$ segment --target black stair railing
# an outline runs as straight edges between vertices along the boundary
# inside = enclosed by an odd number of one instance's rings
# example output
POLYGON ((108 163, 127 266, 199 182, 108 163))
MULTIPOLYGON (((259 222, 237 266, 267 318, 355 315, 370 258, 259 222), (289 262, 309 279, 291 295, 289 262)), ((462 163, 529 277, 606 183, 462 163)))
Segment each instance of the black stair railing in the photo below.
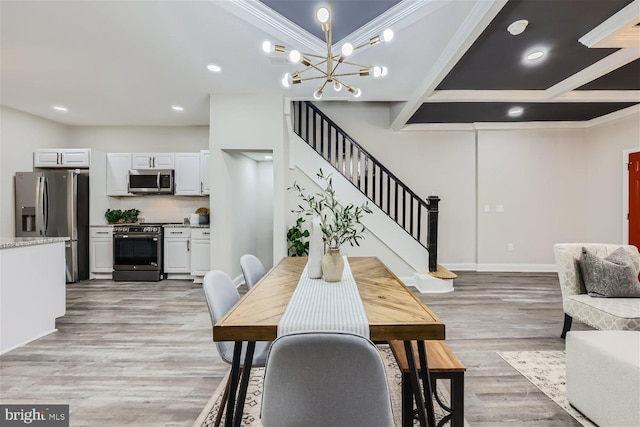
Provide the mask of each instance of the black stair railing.
POLYGON ((440 199, 436 196, 430 196, 426 201, 417 195, 382 164, 315 106, 307 101, 293 101, 293 121, 295 133, 327 161, 373 203, 383 211, 419 243, 429 251, 429 271, 436 271, 437 267, 438 203, 440 199))

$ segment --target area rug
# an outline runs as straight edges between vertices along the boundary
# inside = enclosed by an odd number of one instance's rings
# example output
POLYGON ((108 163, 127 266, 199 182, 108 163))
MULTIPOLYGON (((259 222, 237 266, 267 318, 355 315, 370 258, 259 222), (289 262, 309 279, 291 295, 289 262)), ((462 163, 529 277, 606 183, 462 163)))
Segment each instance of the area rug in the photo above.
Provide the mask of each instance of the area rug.
POLYGON ((565 351, 514 351, 512 352, 497 352, 503 359, 545 394, 584 426, 598 427, 568 403, 566 397, 566 386, 565 351))
MULTIPOLYGON (((261 399, 264 368, 254 368, 251 372, 247 393, 247 397, 244 409, 242 425, 246 426, 261 427, 260 416, 261 399)), ((378 346, 385 364, 392 402, 393 413, 396 426, 401 426, 401 374, 390 348, 385 345, 378 346)), ((192 427, 212 427, 219 408, 223 390, 227 380, 226 375, 192 427)), ((448 381, 438 381, 438 395, 448 407, 449 397, 448 381)), ((434 399, 434 406, 437 422, 443 417, 444 413, 434 399)), ((465 427, 470 426, 465 419, 465 427)), ((419 425, 416 419, 414 425, 419 425)))

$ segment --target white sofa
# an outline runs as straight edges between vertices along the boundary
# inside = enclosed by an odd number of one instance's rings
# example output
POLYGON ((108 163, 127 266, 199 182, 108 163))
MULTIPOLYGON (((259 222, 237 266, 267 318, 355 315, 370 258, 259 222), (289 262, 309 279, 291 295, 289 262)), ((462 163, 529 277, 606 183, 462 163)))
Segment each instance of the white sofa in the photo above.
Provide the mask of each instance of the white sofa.
POLYGON ((577 261, 580 257, 582 246, 599 257, 605 257, 622 246, 630 255, 637 270, 640 269, 640 254, 635 246, 614 244, 584 243, 560 243, 554 245, 554 253, 562 295, 562 299, 565 316, 563 330, 561 335, 563 339, 571 327, 573 318, 600 330, 631 330, 640 331, 640 298, 604 298, 590 297, 586 292, 577 261))
POLYGON ((640 331, 572 331, 567 334, 566 345, 566 396, 569 403, 598 425, 602 427, 623 427, 640 426, 640 331))

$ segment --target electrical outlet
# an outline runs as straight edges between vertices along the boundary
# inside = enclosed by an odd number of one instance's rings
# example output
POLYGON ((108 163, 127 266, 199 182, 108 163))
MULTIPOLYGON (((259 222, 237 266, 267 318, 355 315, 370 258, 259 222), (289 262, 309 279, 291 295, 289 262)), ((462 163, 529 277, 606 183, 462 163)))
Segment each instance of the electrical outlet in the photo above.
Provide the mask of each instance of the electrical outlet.
POLYGON ((496 212, 502 213, 503 211, 504 213, 504 205, 496 205, 496 212))
POLYGON ((485 204, 484 207, 484 212, 487 213, 491 212, 491 206, 489 204, 485 204))
POLYGON ((507 246, 507 251, 512 251, 514 250, 514 246, 513 243, 508 243, 507 246))

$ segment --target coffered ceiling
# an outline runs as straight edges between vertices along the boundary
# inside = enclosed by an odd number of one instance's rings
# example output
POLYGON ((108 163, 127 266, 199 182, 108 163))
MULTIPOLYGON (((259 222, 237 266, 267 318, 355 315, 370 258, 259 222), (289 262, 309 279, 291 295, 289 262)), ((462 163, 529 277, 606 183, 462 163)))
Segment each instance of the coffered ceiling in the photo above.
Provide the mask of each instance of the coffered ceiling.
POLYGON ((308 0, 122 1, 46 1, 0 1, 0 104, 70 125, 183 125, 208 124, 208 94, 277 94, 298 99, 310 99, 316 84, 308 81, 285 90, 280 83, 284 74, 297 69, 284 55, 264 54, 260 47, 265 40, 321 55, 324 50, 323 34, 314 17, 319 4, 332 4, 334 52, 346 41, 361 42, 389 27, 395 31, 394 41, 359 50, 353 57, 354 63, 388 66, 389 74, 383 79, 352 77, 349 83, 362 88, 363 96, 355 100, 345 92, 327 93, 324 100, 389 102, 392 106, 390 124, 395 130, 483 122, 546 121, 584 121, 616 111, 632 111, 640 101, 640 0, 337 0, 323 2, 308 0), (511 36, 505 28, 518 18, 530 21, 522 35, 511 36), (528 63, 522 57, 535 48, 545 51, 543 59, 528 63), (516 105, 524 112, 515 118, 505 113, 516 105), (206 70, 211 63, 222 67, 218 73, 206 70), (68 111, 53 110, 53 106, 66 106, 68 111), (182 111, 172 110, 172 106, 184 107, 182 111))

